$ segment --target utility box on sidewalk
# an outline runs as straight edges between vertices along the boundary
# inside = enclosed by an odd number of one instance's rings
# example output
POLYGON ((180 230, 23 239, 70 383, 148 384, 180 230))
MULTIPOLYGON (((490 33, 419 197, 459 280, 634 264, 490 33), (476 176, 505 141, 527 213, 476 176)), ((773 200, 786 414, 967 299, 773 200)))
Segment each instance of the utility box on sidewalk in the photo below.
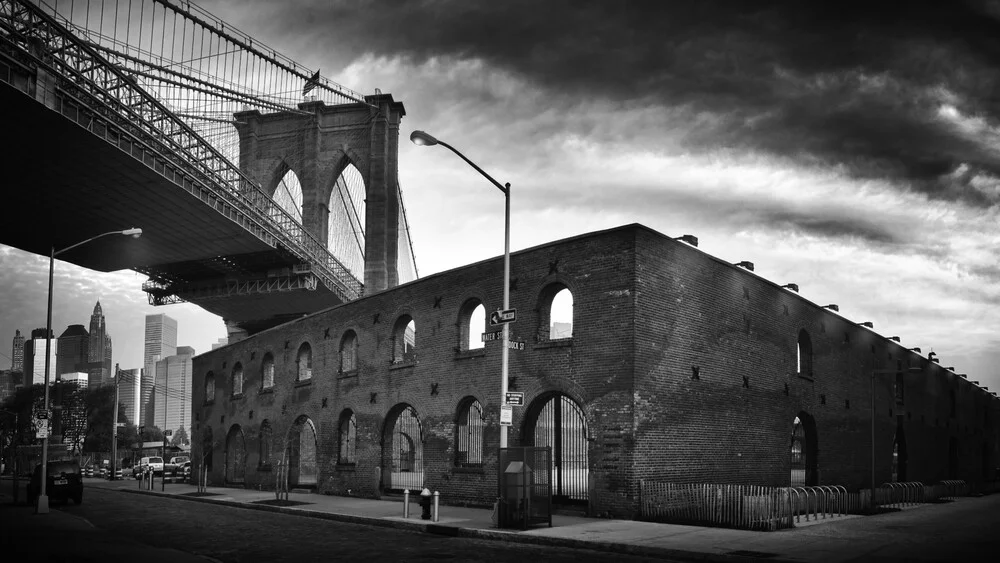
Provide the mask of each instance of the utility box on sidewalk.
POLYGON ((534 524, 548 524, 551 528, 551 448, 521 447, 499 449, 499 461, 497 523, 498 528, 514 528, 525 529, 534 524))

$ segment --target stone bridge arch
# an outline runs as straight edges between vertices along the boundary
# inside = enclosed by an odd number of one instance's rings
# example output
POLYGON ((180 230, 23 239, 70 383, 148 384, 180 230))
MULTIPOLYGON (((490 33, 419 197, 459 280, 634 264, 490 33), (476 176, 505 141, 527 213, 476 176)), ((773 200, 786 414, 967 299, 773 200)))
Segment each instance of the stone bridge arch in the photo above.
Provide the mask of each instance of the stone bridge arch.
POLYGON ((349 164, 358 170, 365 184, 365 235, 364 294, 371 294, 398 285, 399 232, 398 143, 400 122, 405 113, 403 103, 394 101, 390 93, 365 96, 366 103, 327 105, 320 101, 308 101, 298 105, 299 111, 264 114, 254 110, 235 114, 240 141, 240 169, 272 196, 278 183, 288 170, 295 172, 302 189, 303 204, 302 215, 304 229, 325 245, 328 233, 329 201, 337 179, 349 164))

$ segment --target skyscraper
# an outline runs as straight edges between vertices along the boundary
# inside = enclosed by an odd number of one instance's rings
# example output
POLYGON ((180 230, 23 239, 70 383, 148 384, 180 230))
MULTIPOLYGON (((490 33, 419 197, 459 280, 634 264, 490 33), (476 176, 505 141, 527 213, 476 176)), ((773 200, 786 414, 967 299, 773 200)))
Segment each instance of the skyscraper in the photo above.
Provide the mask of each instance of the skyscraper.
POLYGON ((19 372, 23 372, 24 351, 25 337, 21 335, 20 330, 16 330, 16 333, 13 339, 13 343, 11 359, 12 359, 11 371, 19 372))
POLYGON ((139 416, 142 423, 151 426, 155 424, 153 405, 153 389, 156 372, 156 362, 162 359, 177 354, 177 321, 163 314, 152 314, 145 317, 144 359, 140 390, 140 411, 139 416))
MULTIPOLYGON (((31 338, 24 343, 24 383, 27 385, 40 384, 44 383, 45 375, 45 352, 47 344, 46 337, 46 331, 43 327, 32 331, 31 338)), ((50 357, 50 382, 55 381, 55 373, 57 354, 57 342, 51 340, 51 330, 49 347, 50 357)))
POLYGON ((92 313, 90 323, 88 356, 89 364, 89 385, 92 389, 110 381, 112 370, 112 346, 110 336, 107 332, 105 319, 99 299, 92 313))
POLYGON ((138 425, 143 423, 136 417, 141 410, 140 403, 140 384, 142 371, 141 368, 119 370, 116 376, 121 379, 118 381, 119 403, 125 407, 125 414, 127 422, 138 425))
POLYGON ((78 324, 68 326, 66 330, 58 337, 57 358, 54 375, 59 375, 80 372, 88 372, 89 352, 89 334, 83 325, 78 324))
POLYGON ((191 412, 192 358, 195 353, 193 348, 184 346, 177 348, 177 354, 164 358, 155 364, 154 404, 155 408, 154 424, 164 430, 170 430, 174 432, 183 427, 185 432, 190 437, 191 412))

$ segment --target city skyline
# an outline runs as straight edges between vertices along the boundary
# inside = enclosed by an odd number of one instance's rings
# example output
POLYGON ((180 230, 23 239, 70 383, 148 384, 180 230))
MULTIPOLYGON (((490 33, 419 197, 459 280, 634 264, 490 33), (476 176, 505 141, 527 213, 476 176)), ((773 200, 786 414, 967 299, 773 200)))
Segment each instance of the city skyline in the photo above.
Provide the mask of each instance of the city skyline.
MULTIPOLYGON (((199 4, 239 30, 333 80, 368 95, 378 88, 406 105, 399 138, 399 174, 420 275, 426 276, 503 253, 503 197, 472 169, 442 147, 415 147, 406 140, 413 130, 422 129, 455 146, 500 182, 511 182, 511 249, 515 251, 585 232, 637 222, 671 236, 696 235, 700 249, 727 262, 753 261, 756 275, 779 284, 796 283, 801 297, 819 305, 838 304, 841 316, 928 353, 994 390, 1000 386, 1000 111, 993 95, 997 80, 989 55, 999 15, 988 3, 919 4, 905 11, 830 11, 811 2, 781 7, 703 2, 697 8, 680 3, 540 4, 523 17, 527 4, 462 5, 445 2, 372 10, 334 3, 209 0, 199 4), (519 41, 468 30, 510 28, 519 41)), ((189 305, 149 306, 140 287, 146 277, 129 272, 98 274, 57 261, 53 328, 81 321, 64 317, 73 299, 101 297, 122 367, 141 367, 141 320, 146 313, 166 313, 179 321, 179 340, 205 353, 225 332, 221 319, 189 305)), ((0 330, 11 336, 44 325, 47 259, 0 246, 0 330)))

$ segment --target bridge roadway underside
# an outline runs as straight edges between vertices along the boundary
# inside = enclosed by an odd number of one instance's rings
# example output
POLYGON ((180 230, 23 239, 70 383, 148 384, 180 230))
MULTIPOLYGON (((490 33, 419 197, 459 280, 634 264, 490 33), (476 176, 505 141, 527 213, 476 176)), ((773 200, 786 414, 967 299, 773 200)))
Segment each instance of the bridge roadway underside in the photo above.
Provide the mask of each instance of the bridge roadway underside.
POLYGON ((190 289, 176 294, 252 333, 300 316, 342 303, 338 297, 321 283, 305 284, 309 276, 291 275, 290 268, 299 262, 290 252, 269 245, 191 193, 154 171, 148 164, 0 80, 0 107, 4 107, 4 133, 0 137, 0 160, 3 164, 2 198, 9 219, 0 222, 0 243, 41 255, 49 255, 51 248, 64 248, 101 233, 135 227, 144 230, 139 240, 121 236, 105 237, 62 254, 59 259, 104 273, 128 268, 179 284, 170 287, 190 289), (316 289, 301 289, 310 284, 316 289))

